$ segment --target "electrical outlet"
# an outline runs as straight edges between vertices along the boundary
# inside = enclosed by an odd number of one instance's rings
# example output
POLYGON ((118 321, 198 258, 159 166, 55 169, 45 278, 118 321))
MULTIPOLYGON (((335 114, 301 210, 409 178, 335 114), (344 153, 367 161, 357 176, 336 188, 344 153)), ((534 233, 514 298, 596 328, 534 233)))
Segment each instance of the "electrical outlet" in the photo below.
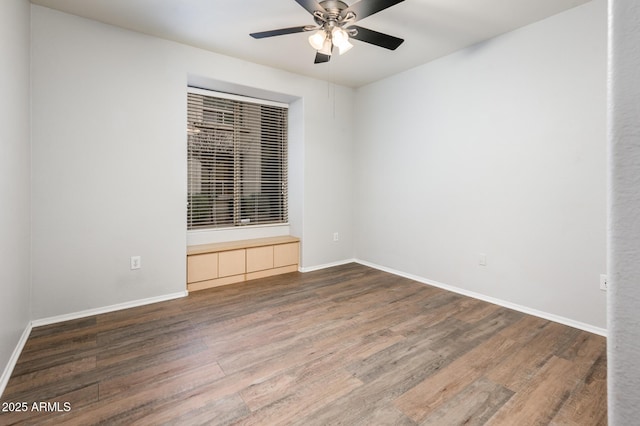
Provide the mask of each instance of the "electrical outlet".
POLYGON ((339 234, 338 232, 334 232, 333 235, 333 241, 335 242, 339 241, 339 234))
POLYGON ((141 269, 141 256, 132 256, 130 260, 130 266, 131 270, 141 269))
POLYGON ((601 274, 600 277, 600 290, 605 291, 607 291, 609 287, 607 275, 603 274, 601 274))
POLYGON ((480 254, 479 255, 479 265, 482 266, 486 266, 487 264, 487 255, 482 253, 480 254))

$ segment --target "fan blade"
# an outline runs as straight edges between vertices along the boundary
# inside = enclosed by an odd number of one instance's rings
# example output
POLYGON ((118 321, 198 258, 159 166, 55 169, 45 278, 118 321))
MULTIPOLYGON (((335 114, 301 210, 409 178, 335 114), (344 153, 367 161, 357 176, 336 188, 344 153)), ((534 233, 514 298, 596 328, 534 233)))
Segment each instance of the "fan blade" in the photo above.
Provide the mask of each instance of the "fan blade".
POLYGON ((285 28, 268 31, 253 33, 250 34, 250 36, 256 39, 283 35, 295 33, 303 32, 308 30, 308 26, 301 26, 299 27, 295 27, 285 28))
POLYGON ((314 62, 314 64, 324 63, 329 62, 329 61, 331 57, 330 55, 323 54, 319 52, 317 52, 316 55, 314 62))
POLYGON ((349 11, 354 12, 358 21, 392 6, 393 6, 405 0, 360 0, 350 6, 341 13, 342 16, 346 16, 349 11))
POLYGON ((357 34, 350 36, 351 38, 375 45, 391 50, 394 50, 402 44, 405 40, 382 33, 355 25, 351 25, 348 29, 357 29, 357 34))
POLYGON ((326 10, 315 0, 294 0, 309 12, 309 13, 313 15, 315 11, 319 11, 325 13, 326 13, 326 10))

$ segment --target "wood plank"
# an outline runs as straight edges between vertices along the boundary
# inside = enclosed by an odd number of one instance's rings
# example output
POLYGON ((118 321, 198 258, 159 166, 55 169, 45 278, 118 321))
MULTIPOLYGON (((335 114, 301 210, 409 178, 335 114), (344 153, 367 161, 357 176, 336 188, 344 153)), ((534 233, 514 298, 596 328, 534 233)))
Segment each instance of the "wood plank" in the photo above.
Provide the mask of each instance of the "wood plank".
POLYGON ((510 426, 515 424, 523 426, 549 424, 560 408, 568 398, 575 381, 573 375, 571 362, 553 355, 538 372, 528 387, 518 392, 488 421, 486 425, 501 425, 510 426))
POLYGON ((291 236, 279 236, 277 237, 271 237, 245 240, 197 245, 192 245, 187 247, 187 255, 234 250, 247 248, 289 243, 300 242, 299 238, 291 236))
POLYGON ((213 359, 209 351, 203 350, 171 360, 158 363, 150 363, 142 368, 119 375, 117 374, 106 378, 100 382, 100 394, 101 398, 108 398, 124 392, 151 387, 156 383, 161 382, 186 373, 196 368, 204 366, 209 366, 207 373, 212 378, 223 377, 224 373, 217 363, 213 359))
POLYGON ((295 420, 306 416, 357 388, 363 384, 344 370, 338 369, 332 371, 324 377, 321 383, 316 382, 306 383, 304 385, 292 388, 287 394, 273 403, 261 408, 242 419, 241 424, 245 425, 284 424, 291 423, 295 420))
POLYGON ((430 350, 414 351, 396 364, 397 368, 385 369, 371 381, 362 385, 348 394, 338 399, 334 403, 321 408, 312 414, 300 420, 299 424, 313 425, 342 424, 378 424, 378 410, 395 409, 392 404, 394 399, 439 370, 446 361, 430 350))
POLYGON ((479 426, 484 425, 489 418, 513 396, 513 392, 500 385, 493 383, 485 378, 481 378, 473 382, 459 393, 428 415, 421 425, 426 426, 459 425, 479 426))
POLYGON ((558 413, 551 422, 552 425, 573 425, 577 426, 586 425, 607 425, 607 400, 605 397, 607 393, 606 366, 606 352, 603 352, 598 358, 574 392, 570 396, 558 413))
POLYGON ((11 399, 3 397, 2 401, 21 402, 27 402, 29 409, 25 412, 6 412, 0 413, 0 424, 4 425, 25 424, 35 425, 56 424, 60 421, 59 416, 47 411, 40 411, 32 409, 34 403, 39 404, 39 402, 58 402, 64 408, 63 404, 68 403, 72 410, 77 410, 89 404, 97 402, 99 398, 98 384, 94 383, 87 386, 79 388, 73 391, 50 397, 42 398, 37 395, 26 395, 11 399))
POLYGON ((606 340, 592 334, 435 288, 357 264, 349 264, 307 273, 295 272, 248 281, 238 286, 222 286, 192 293, 188 297, 33 329, 1 401, 72 401, 72 411, 67 413, 0 413, 0 424, 293 424, 304 425, 349 424, 542 424, 590 426, 606 424, 606 340))
POLYGON ((57 382, 67 377, 76 375, 83 372, 94 370, 96 366, 96 356, 90 356, 46 368, 25 374, 14 376, 9 386, 7 386, 7 393, 18 393, 36 386, 45 386, 54 382, 57 382))
POLYGON ((556 323, 549 323, 546 327, 541 330, 528 344, 516 350, 505 360, 491 369, 486 374, 487 378, 514 391, 518 391, 527 385, 546 361, 557 352, 558 348, 566 344, 567 341, 575 339, 576 335, 576 330, 571 329, 556 323))
POLYGON ((490 304, 479 300, 467 299, 464 307, 454 316, 462 321, 473 323, 480 321, 489 315, 490 315, 501 309, 498 305, 490 304))
POLYGON ((176 418, 180 418, 180 424, 191 425, 222 425, 233 424, 249 415, 250 413, 241 397, 235 394, 212 400, 205 394, 200 394, 185 400, 180 399, 157 408, 142 417, 131 423, 132 426, 139 425, 144 426, 153 425, 170 424, 175 423, 176 418))
MULTIPOLYGON (((471 349, 458 356, 448 366, 405 393, 394 402, 395 406, 416 422, 422 422, 430 412, 435 410, 451 398, 482 376, 489 369, 501 363, 517 347, 519 338, 527 342, 528 338, 523 336, 521 326, 522 320, 477 342, 471 349)), ((440 352, 451 354, 459 353, 453 345, 451 349, 447 347, 440 352)))
POLYGON ((130 423, 148 415, 160 407, 172 402, 182 394, 197 389, 201 386, 214 382, 220 378, 220 368, 215 364, 207 364, 200 366, 196 366, 183 374, 168 377, 164 380, 156 381, 150 385, 139 388, 135 387, 129 390, 117 393, 107 398, 102 398, 97 402, 86 406, 74 411, 60 415, 62 422, 67 422, 71 424, 91 424, 102 422, 113 424, 130 423))

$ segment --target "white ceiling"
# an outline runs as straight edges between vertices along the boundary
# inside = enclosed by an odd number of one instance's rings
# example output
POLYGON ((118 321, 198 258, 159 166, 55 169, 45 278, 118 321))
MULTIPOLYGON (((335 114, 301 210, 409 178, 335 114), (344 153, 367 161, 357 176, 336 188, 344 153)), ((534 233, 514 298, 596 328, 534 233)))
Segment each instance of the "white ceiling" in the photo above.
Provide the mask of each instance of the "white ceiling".
MULTIPOLYGON (((414 67, 463 48, 537 21, 591 0, 408 0, 359 21, 358 25, 405 39, 404 43, 394 52, 354 40, 355 47, 343 56, 335 55, 328 64, 313 64, 315 53, 307 41, 308 34, 301 33, 256 40, 250 37, 249 33, 281 28, 314 24, 312 16, 293 0, 30 0, 34 3, 124 28, 304 75, 326 80, 352 87, 357 87, 414 67)), ((346 0, 347 4, 352 5, 354 0, 346 0)))

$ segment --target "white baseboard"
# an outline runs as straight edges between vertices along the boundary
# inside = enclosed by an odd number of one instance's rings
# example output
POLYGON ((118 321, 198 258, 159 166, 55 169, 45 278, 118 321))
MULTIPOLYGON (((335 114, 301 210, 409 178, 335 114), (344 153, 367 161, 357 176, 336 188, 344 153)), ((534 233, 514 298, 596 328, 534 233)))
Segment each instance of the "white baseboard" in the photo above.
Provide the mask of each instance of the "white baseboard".
POLYGON ((20 355, 27 341, 32 329, 32 325, 30 321, 26 327, 21 336, 2 374, 0 377, 0 398, 2 396, 17 362, 20 355))
POLYGON ((73 320, 100 314, 117 311, 160 302, 171 300, 187 296, 188 292, 186 291, 143 299, 92 309, 51 317, 31 321, 31 327, 36 327, 58 323, 66 321, 73 320))
POLYGON ((463 289, 414 275, 361 260, 357 259, 354 262, 376 269, 416 281, 420 283, 429 285, 459 294, 477 299, 541 318, 592 333, 602 336, 607 337, 607 330, 599 327, 584 323, 560 316, 510 302, 463 289))
POLYGON ((343 265, 345 264, 357 262, 355 259, 345 259, 347 260, 343 260, 329 263, 310 267, 301 267, 300 266, 299 271, 304 273, 309 272, 320 270, 332 267, 343 265))

